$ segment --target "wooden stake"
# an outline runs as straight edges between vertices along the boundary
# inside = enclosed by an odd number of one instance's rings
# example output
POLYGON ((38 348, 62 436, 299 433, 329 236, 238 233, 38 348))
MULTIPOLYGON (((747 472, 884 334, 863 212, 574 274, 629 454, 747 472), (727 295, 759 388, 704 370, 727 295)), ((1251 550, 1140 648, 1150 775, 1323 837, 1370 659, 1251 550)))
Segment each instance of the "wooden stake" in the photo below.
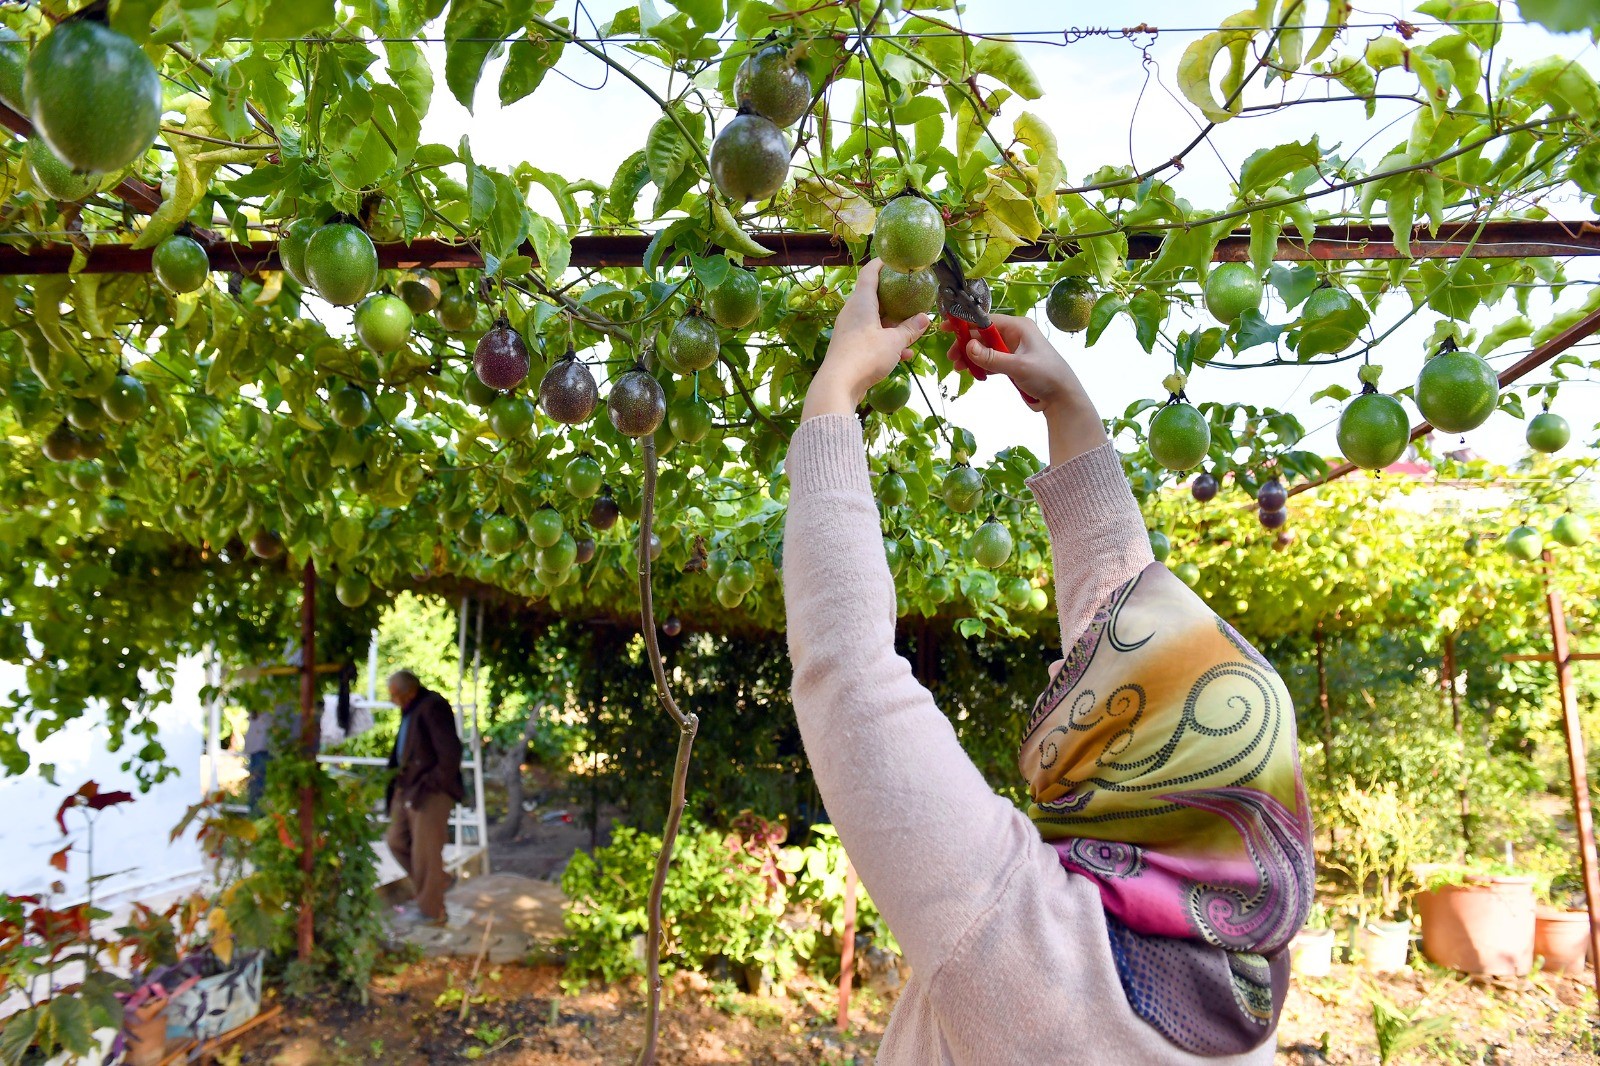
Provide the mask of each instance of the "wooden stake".
MULTIPOLYGON (((302 652, 300 696, 301 722, 300 738, 303 758, 313 759, 318 746, 320 723, 315 711, 316 695, 315 638, 315 595, 316 575, 314 563, 308 559, 304 567, 301 618, 301 638, 302 652)), ((314 821, 315 787, 308 782, 301 788, 299 806, 301 849, 300 864, 304 879, 298 917, 298 958, 303 963, 311 962, 314 945, 314 821)))
POLYGON ((1458 783, 1459 812, 1463 842, 1464 854, 1471 854, 1472 838, 1470 824, 1470 806, 1468 798, 1464 727, 1456 681, 1457 668, 1455 654, 1455 640, 1453 632, 1446 632, 1444 642, 1441 683, 1451 715, 1453 727, 1463 761, 1458 783))
POLYGON ((846 860, 844 906, 842 921, 841 966, 839 982, 839 999, 836 1022, 838 1031, 843 1034, 848 1028, 854 965, 854 945, 856 925, 857 893, 858 878, 853 865, 847 855, 846 860))
MULTIPOLYGON (((1574 686, 1564 610, 1559 591, 1551 586, 1547 598, 1559 695, 1561 701, 1575 816, 1579 840, 1581 862, 1589 920, 1590 956, 1594 969, 1597 993, 1600 993, 1600 870, 1597 865, 1591 804, 1588 786, 1585 745, 1574 686)), ((1547 552, 1545 558, 1548 565, 1551 554, 1547 552)))

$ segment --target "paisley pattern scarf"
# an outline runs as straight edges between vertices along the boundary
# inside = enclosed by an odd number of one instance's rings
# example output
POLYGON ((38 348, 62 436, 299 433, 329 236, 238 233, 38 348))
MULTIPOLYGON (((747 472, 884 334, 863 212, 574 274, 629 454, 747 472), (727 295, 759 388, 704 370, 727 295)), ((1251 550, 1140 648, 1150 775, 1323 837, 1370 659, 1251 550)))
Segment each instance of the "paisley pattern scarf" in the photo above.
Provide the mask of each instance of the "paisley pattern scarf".
POLYGON ((1031 791, 1030 816, 1065 868, 1096 881, 1105 908, 1116 967, 1131 1007, 1175 1045, 1197 1055, 1216 1056, 1246 1052, 1271 1036, 1288 987, 1288 942, 1305 919, 1314 891, 1313 850, 1292 707, 1282 681, 1267 661, 1161 564, 1153 564, 1123 586, 1101 607, 1034 708, 1018 761, 1031 791))

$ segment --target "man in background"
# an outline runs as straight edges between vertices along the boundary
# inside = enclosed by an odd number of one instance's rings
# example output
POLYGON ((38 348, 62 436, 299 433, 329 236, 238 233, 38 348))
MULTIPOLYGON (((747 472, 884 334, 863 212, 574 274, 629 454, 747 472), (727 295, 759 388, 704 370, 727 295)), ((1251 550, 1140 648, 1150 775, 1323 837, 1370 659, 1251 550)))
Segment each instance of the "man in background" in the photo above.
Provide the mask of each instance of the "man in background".
POLYGON ((450 704, 439 694, 424 687, 413 672, 402 669, 388 678, 389 699, 402 710, 398 735, 387 764, 395 773, 390 782, 387 802, 391 823, 385 838, 389 848, 410 879, 421 916, 430 923, 442 925, 446 922, 444 896, 449 880, 442 860, 451 811, 466 796, 461 771, 463 751, 450 704))

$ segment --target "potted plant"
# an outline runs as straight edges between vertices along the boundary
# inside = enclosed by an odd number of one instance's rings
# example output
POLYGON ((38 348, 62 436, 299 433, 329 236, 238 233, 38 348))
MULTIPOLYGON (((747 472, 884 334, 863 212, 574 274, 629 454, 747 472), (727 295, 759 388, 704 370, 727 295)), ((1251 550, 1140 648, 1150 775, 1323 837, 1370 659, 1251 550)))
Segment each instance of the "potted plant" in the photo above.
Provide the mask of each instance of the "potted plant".
POLYGON ((1409 806, 1391 781, 1363 786, 1353 778, 1346 778, 1334 796, 1335 813, 1341 824, 1340 842, 1324 859, 1324 866, 1344 873, 1350 882, 1348 909, 1354 914, 1353 945, 1362 967, 1372 972, 1390 972, 1405 969, 1412 925, 1402 914, 1412 880, 1412 865, 1424 849, 1428 829, 1424 815, 1409 806))
POLYGON ((1534 878, 1490 864, 1443 867, 1429 877, 1425 888, 1416 894, 1415 905, 1421 920, 1423 953, 1433 962, 1470 974, 1493 976, 1524 976, 1531 970, 1534 948, 1535 920, 1534 878))
POLYGON ((1308 915, 1305 925, 1290 943, 1292 971, 1302 977, 1326 977, 1330 974, 1335 937, 1327 907, 1319 901, 1314 903, 1308 915))
POLYGON ((1555 878, 1541 897, 1535 911, 1533 954, 1546 972, 1568 973, 1582 971, 1590 948, 1590 920, 1578 879, 1570 874, 1555 878))

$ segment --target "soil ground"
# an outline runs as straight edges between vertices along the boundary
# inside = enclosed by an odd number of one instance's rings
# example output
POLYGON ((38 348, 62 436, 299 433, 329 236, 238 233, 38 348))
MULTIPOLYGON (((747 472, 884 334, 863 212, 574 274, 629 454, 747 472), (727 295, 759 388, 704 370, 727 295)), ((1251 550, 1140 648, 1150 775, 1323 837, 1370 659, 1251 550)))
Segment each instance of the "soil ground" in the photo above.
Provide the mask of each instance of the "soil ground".
MULTIPOLYGON (((399 967, 374 981, 368 1004, 290 1002, 283 1015, 246 1035, 220 1058, 231 1066, 354 1066, 359 1063, 412 1064, 481 1061, 507 1066, 626 1063, 633 1059, 643 1030, 642 999, 637 985, 591 988, 573 997, 561 992, 559 967, 551 964, 486 966, 474 984, 469 959, 428 959, 399 967), (472 1000, 464 1023, 460 1018, 463 998, 472 1000)), ((1549 974, 1511 982, 1477 982, 1433 968, 1377 977, 1340 964, 1328 978, 1293 985, 1278 1034, 1278 1064, 1371 1064, 1379 1061, 1368 991, 1374 987, 1396 1006, 1421 1018, 1447 1017, 1431 1040, 1393 1057, 1393 1063, 1471 1063, 1513 1066, 1598 1062, 1594 994, 1590 980, 1549 974)), ((746 995, 682 973, 667 982, 659 1061, 670 1064, 870 1064, 891 1006, 867 991, 858 994, 852 1008, 852 1030, 842 1038, 834 1030, 832 989, 796 983, 783 998, 746 995)))

